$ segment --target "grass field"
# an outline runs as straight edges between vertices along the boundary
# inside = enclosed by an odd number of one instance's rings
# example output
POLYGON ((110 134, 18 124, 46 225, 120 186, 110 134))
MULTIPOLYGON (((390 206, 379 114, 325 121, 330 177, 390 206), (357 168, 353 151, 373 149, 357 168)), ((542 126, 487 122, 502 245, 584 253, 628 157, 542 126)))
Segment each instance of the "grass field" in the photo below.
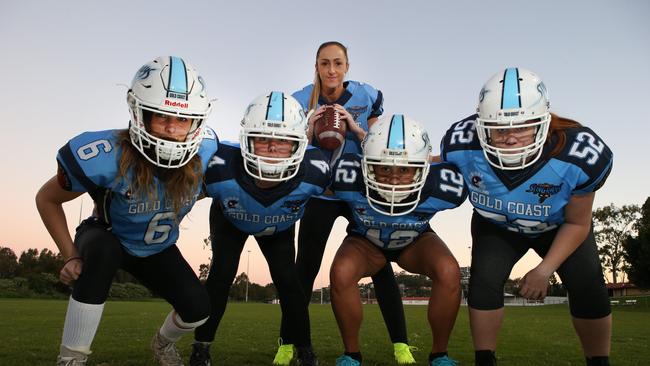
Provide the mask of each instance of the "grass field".
MULTIPOLYGON (((585 365, 580 348, 569 319, 568 308, 564 305, 532 307, 507 307, 504 325, 499 341, 499 365, 585 365)), ((0 299, 0 365, 53 365, 58 350, 67 301, 57 300, 0 299)), ((148 343, 170 309, 169 305, 161 301, 144 302, 108 302, 94 343, 89 365, 154 365, 148 343)), ((270 365, 276 350, 280 310, 279 305, 234 303, 229 305, 212 348, 214 365, 270 365)), ((634 306, 614 306, 614 325, 611 360, 613 365, 647 365, 650 358, 650 309, 645 303, 634 306)), ((364 324, 362 330, 362 348, 365 365, 394 365, 391 345, 377 305, 366 305, 364 309, 364 324)), ((343 349, 330 305, 311 305, 312 335, 315 349, 323 366, 332 365, 343 349)), ((414 354, 420 365, 426 365, 431 339, 425 314, 426 306, 405 306, 410 343, 419 348, 414 354)), ((461 307, 448 352, 463 365, 473 365, 473 355, 466 307, 461 307)), ((180 343, 180 349, 188 360, 192 336, 188 334, 180 343)))

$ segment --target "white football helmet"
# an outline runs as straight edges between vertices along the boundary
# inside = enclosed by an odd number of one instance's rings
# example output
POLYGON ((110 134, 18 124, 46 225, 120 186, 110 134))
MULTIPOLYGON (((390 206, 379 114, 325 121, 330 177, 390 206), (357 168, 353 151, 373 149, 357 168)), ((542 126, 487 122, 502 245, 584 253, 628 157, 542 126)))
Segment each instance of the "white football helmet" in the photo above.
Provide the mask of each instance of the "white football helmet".
POLYGON ((308 126, 305 114, 299 102, 291 96, 277 90, 255 98, 247 108, 241 123, 240 138, 241 151, 244 161, 244 166, 247 173, 254 178, 266 181, 285 181, 291 179, 297 174, 305 152, 308 142, 306 134, 308 126), (294 143, 290 157, 266 157, 256 153, 253 139, 256 137, 288 140, 294 143))
POLYGON ((173 56, 166 56, 157 58, 141 67, 134 77, 130 88, 127 94, 127 102, 131 112, 131 120, 129 130, 132 144, 152 163, 162 168, 177 168, 183 166, 198 152, 203 136, 203 129, 204 123, 211 109, 211 105, 206 93, 204 81, 195 69, 181 58, 173 56), (189 118, 193 121, 185 141, 181 142, 171 141, 156 137, 149 133, 148 124, 153 113, 159 113, 172 116, 189 118))
POLYGON ((362 144, 363 152, 363 160, 362 169, 366 190, 366 194, 369 205, 378 212, 388 215, 395 216, 404 215, 414 210, 419 203, 421 191, 424 186, 429 170, 429 157, 431 150, 431 145, 427 133, 417 121, 400 114, 396 114, 391 116, 383 117, 371 126, 362 144), (380 165, 388 166, 413 167, 417 168, 412 182, 408 184, 393 184, 381 183, 377 181, 374 169, 380 165))
POLYGON ((548 93, 544 84, 537 75, 528 70, 520 68, 507 68, 502 72, 495 75, 484 85, 479 94, 478 115, 476 127, 479 140, 486 158, 491 165, 503 170, 515 170, 527 167, 535 163, 541 156, 551 120, 548 93), (530 144, 522 147, 512 148, 498 148, 493 145, 491 139, 492 131, 496 129, 518 131, 513 129, 534 127, 534 141, 530 144))

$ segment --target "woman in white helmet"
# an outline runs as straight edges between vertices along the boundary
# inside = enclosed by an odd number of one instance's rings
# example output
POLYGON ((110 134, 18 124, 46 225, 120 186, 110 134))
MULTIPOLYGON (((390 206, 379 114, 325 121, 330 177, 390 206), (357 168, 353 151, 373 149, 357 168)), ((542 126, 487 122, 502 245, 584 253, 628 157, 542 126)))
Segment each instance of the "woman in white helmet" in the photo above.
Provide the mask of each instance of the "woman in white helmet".
MULTIPOLYGON (((468 184, 470 200, 474 207, 472 222, 472 258, 468 300, 476 366, 496 366, 495 348, 504 313, 503 287, 514 265, 531 248, 543 259, 522 278, 520 294, 527 299, 542 300, 546 295, 550 275, 557 272, 568 291, 572 321, 581 342, 587 365, 608 365, 611 333, 611 309, 591 224, 591 215, 595 191, 603 185, 612 167, 612 152, 592 130, 576 122, 550 113, 548 93, 544 84, 535 73, 521 68, 508 68, 489 79, 479 93, 478 113, 452 125, 442 142, 442 159, 458 166, 468 184)), ((555 363, 560 360, 545 360, 544 363, 555 363)))
POLYGON ((204 82, 195 69, 180 57, 158 57, 141 67, 136 74, 126 96, 132 119, 128 129, 85 132, 73 138, 62 147, 57 155, 58 173, 43 185, 35 199, 42 219, 65 260, 60 276, 61 282, 74 286, 69 301, 57 365, 85 365, 115 273, 121 268, 129 272, 150 289, 170 303, 173 308, 152 340, 154 358, 163 365, 183 365, 175 346, 176 341, 206 320, 209 314, 208 296, 192 269, 184 259, 176 245, 179 233, 179 224, 199 196, 204 173, 210 158, 217 149, 216 134, 204 124, 210 110, 210 102, 206 94, 204 82), (73 241, 68 230, 62 204, 76 198, 87 191, 96 205, 92 216, 80 223, 73 241))
MULTIPOLYGON (((240 144, 221 142, 206 174, 206 195, 213 199, 210 214, 210 238, 212 258, 209 274, 205 284, 210 297, 211 312, 208 321, 196 329, 190 366, 207 366, 211 365, 210 346, 226 308, 230 288, 235 278, 243 247, 250 236, 254 237, 267 261, 272 279, 277 291, 282 311, 284 340, 296 348, 298 365, 314 366, 318 363, 311 345, 309 314, 295 265, 295 224, 303 215, 305 206, 311 197, 322 194, 330 181, 330 170, 320 150, 307 146, 307 121, 301 106, 294 98, 281 92, 274 91, 255 98, 248 107, 241 122, 240 144)), ((227 358, 227 349, 218 353, 227 358)))
POLYGON ((336 254, 330 272, 332 304, 344 345, 344 354, 337 359, 336 366, 359 366, 362 361, 359 338, 362 314, 358 283, 361 278, 374 275, 388 263, 395 262, 408 271, 428 276, 432 280, 427 316, 433 337, 428 362, 432 366, 452 366, 458 364, 447 355, 447 346, 460 304, 460 270, 457 262, 445 243, 433 231, 429 223, 436 212, 457 207, 466 199, 466 190, 462 177, 454 165, 447 163, 429 165, 431 147, 427 133, 418 122, 399 114, 382 118, 371 127, 363 143, 363 158, 356 154, 344 154, 335 167, 332 189, 336 196, 346 204, 352 216, 347 235, 336 254))

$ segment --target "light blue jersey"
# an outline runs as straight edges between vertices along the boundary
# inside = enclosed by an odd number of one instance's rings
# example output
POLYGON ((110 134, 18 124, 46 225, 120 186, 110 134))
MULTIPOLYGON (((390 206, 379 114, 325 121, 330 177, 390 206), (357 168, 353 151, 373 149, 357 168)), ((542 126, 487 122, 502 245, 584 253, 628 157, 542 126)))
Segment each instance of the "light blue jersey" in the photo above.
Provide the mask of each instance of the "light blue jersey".
MULTIPOLYGON (((345 90, 339 99, 331 103, 319 97, 317 108, 323 105, 332 104, 338 104, 342 106, 350 113, 357 123, 364 131, 368 131, 368 119, 379 117, 383 112, 383 95, 381 91, 377 90, 370 85, 355 81, 344 81, 345 90)), ((334 151, 323 150, 323 152, 330 163, 332 167, 338 158, 346 153, 361 153, 361 143, 353 133, 348 130, 346 135, 346 139, 343 147, 334 151)), ((313 83, 300 90, 291 95, 300 102, 305 112, 308 113, 309 100, 313 87, 313 83)), ((319 147, 315 138, 312 142, 314 146, 319 147)))
POLYGON ((559 154, 551 159, 544 157, 556 145, 556 141, 547 141, 541 159, 533 165, 525 169, 513 171, 501 171, 488 163, 481 148, 475 128, 476 114, 452 125, 441 142, 442 159, 457 165, 464 177, 469 189, 469 197, 475 211, 491 222, 506 229, 533 237, 547 231, 555 229, 565 221, 564 210, 572 195, 578 195, 596 191, 605 181, 612 167, 613 157, 612 152, 592 130, 586 127, 571 128, 566 130, 566 142, 559 154))
POLYGON ((347 231, 361 235, 382 249, 395 250, 403 248, 410 244, 419 236, 430 228, 429 222, 436 212, 460 206, 467 196, 467 189, 463 183, 462 176, 456 167, 450 163, 435 164, 431 165, 418 205, 412 212, 401 216, 390 216, 377 212, 368 204, 361 166, 361 158, 356 154, 346 154, 339 160, 334 175, 334 181, 332 185, 336 197, 346 202, 351 211, 353 221, 349 223, 347 231))
POLYGON ((320 151, 312 147, 308 148, 295 177, 272 188, 264 189, 257 187, 253 178, 245 172, 239 144, 230 143, 220 143, 218 151, 213 158, 206 173, 206 193, 222 206, 223 215, 241 232, 257 236, 271 235, 289 229, 298 220, 302 217, 306 203, 310 197, 322 194, 329 184, 330 176, 330 169, 320 151))
MULTIPOLYGON (((118 134, 125 130, 106 130, 95 132, 87 132, 75 137, 60 149, 57 158, 59 166, 65 177, 64 188, 74 192, 88 192, 95 202, 94 216, 105 222, 111 227, 111 231, 130 254, 140 257, 146 257, 160 252, 176 243, 179 235, 179 223, 192 207, 200 192, 200 187, 184 205, 177 216, 174 212, 171 201, 166 199, 163 184, 154 176, 154 185, 157 189, 157 196, 151 200, 146 193, 141 197, 132 197, 129 182, 123 177, 118 177, 118 166, 122 151, 119 145, 118 134)), ((207 128, 198 153, 205 170, 210 159, 217 149, 217 137, 211 129, 207 128)), ((132 171, 127 175, 132 178, 132 171)))

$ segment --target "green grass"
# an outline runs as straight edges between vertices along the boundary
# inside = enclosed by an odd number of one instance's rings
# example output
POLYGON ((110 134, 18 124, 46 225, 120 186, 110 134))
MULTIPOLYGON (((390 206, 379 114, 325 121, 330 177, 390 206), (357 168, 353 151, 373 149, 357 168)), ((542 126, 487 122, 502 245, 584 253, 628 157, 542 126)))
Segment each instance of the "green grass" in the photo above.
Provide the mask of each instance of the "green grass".
MULTIPOLYGON (((566 305, 531 307, 507 307, 505 320, 499 340, 499 365, 585 365, 566 305)), ((0 299, 0 365, 53 365, 58 351, 67 302, 59 300, 0 299)), ((108 302, 94 344, 89 365, 153 365, 149 347, 150 340, 170 309, 169 305, 161 301, 137 302, 108 302)), ((270 365, 276 350, 280 311, 278 304, 230 304, 222 321, 212 353, 216 365, 270 365)), ((650 359, 650 309, 645 306, 614 306, 614 328, 611 360, 614 365, 643 365, 650 359)), ((364 306, 364 322, 361 335, 364 365, 394 365, 391 346, 378 307, 374 305, 364 306)), ((343 349, 330 305, 311 305, 312 333, 314 345, 322 366, 332 365, 343 349)), ((425 365, 431 342, 424 306, 406 306, 410 343, 420 349, 414 353, 420 365, 425 365)), ((464 365, 473 365, 473 355, 466 308, 462 306, 450 344, 449 353, 464 365)), ((180 348, 187 360, 192 335, 187 335, 180 343, 180 348)))

